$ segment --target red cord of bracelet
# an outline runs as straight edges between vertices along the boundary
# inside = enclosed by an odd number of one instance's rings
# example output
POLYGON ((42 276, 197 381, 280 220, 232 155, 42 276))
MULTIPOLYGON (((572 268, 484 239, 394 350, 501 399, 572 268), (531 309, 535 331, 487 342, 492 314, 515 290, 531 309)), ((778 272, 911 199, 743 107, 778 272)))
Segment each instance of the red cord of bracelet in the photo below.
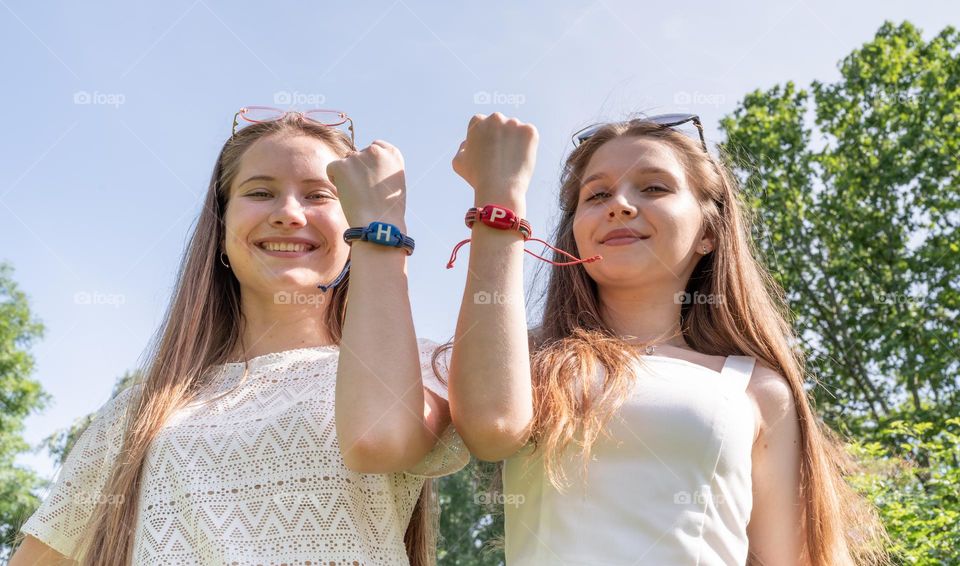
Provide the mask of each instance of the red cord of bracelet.
MULTIPOLYGON (((545 241, 533 237, 524 239, 525 241, 533 241, 542 243, 551 249, 570 258, 574 261, 560 262, 556 262, 543 257, 532 252, 530 250, 524 249, 525 252, 537 258, 556 266, 569 266, 584 263, 591 263, 602 259, 601 254, 584 259, 580 259, 573 255, 565 251, 554 247, 545 241)), ((458 243, 453 250, 450 258, 446 266, 448 270, 453 267, 455 262, 457 253, 462 246, 470 242, 470 237, 458 243)))

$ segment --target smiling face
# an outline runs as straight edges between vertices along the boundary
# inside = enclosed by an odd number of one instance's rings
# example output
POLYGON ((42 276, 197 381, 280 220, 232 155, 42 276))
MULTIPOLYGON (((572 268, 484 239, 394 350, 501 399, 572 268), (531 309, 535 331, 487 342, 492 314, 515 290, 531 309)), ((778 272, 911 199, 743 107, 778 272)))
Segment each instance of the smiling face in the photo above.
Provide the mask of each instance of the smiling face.
POLYGON ((340 157, 326 144, 317 138, 301 135, 271 135, 255 141, 243 155, 236 175, 231 185, 224 217, 226 232, 225 248, 229 263, 243 291, 271 297, 278 291, 314 291, 318 284, 331 282, 339 273, 349 255, 349 247, 341 238, 348 225, 338 199, 336 189, 326 175, 327 164, 340 157))
POLYGON ((702 254, 703 246, 713 249, 712 241, 705 236, 703 216, 695 194, 688 184, 683 165, 673 150, 664 142, 636 136, 621 136, 604 144, 596 150, 584 170, 573 222, 573 233, 581 257, 603 255, 602 261, 585 265, 585 269, 601 290, 606 286, 641 286, 647 283, 673 281, 682 289, 702 254))

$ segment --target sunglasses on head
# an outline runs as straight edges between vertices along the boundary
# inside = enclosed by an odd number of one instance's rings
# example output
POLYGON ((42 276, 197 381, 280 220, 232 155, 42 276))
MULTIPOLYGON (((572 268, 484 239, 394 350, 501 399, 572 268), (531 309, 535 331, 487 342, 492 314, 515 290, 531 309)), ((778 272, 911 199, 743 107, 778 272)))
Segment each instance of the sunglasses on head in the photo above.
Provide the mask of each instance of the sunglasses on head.
POLYGON ((303 111, 289 111, 271 107, 261 106, 249 106, 241 108, 234 116, 232 135, 236 135, 240 118, 251 123, 261 123, 279 120, 288 114, 299 114, 302 118, 327 127, 336 127, 344 124, 348 124, 352 146, 355 147, 355 134, 353 120, 344 112, 335 110, 315 109, 303 111))
MULTIPOLYGON (((703 127, 699 116, 694 114, 673 113, 675 114, 665 114, 633 119, 618 123, 633 125, 633 124, 650 123, 655 124, 663 128, 673 128, 691 121, 698 130, 701 144, 705 152, 708 152, 704 134, 703 127)), ((590 138, 603 128, 610 124, 609 122, 592 125, 582 129, 575 133, 572 137, 574 147, 577 147, 585 141, 590 138)))

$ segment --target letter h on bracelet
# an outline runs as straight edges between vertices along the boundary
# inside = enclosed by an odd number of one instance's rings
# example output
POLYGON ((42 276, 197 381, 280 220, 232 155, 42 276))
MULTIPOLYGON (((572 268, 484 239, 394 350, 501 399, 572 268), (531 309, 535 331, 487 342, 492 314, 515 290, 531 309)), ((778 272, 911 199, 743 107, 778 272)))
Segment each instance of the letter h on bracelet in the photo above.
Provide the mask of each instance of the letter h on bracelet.
POLYGON ((406 251, 407 255, 411 255, 414 251, 415 243, 412 238, 402 233, 397 226, 383 222, 375 221, 364 227, 355 227, 346 229, 343 236, 345 242, 351 244, 356 240, 374 243, 385 246, 400 248, 406 251))

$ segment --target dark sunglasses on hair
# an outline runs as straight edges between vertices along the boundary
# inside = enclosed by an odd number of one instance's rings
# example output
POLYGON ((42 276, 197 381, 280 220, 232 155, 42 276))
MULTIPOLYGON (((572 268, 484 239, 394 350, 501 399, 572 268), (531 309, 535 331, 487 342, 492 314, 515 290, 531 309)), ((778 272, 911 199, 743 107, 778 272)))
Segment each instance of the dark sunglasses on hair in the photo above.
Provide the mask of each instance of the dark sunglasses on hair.
MULTIPOLYGON (((698 115, 692 114, 675 113, 673 114, 665 114, 639 118, 625 121, 620 123, 631 125, 645 123, 652 123, 664 128, 673 128, 691 121, 698 130, 701 144, 705 152, 708 152, 702 124, 698 115)), ((580 130, 573 135, 572 140, 575 148, 577 147, 610 123, 599 123, 587 127, 580 130)))

